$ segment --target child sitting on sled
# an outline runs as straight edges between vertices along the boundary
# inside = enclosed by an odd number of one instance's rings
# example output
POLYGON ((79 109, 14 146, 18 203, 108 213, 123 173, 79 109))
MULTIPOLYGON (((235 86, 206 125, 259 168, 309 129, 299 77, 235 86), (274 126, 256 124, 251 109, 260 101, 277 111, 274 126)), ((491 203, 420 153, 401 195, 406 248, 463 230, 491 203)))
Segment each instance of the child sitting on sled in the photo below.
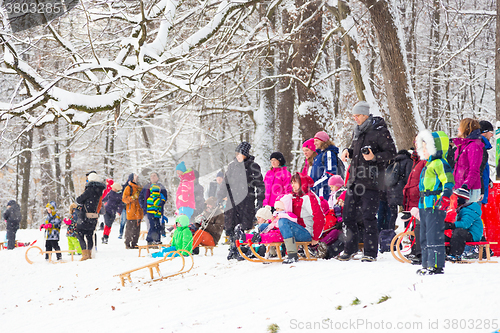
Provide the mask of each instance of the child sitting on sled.
MULTIPOLYGON (((189 228, 189 218, 185 215, 180 215, 175 219, 175 224, 176 228, 173 234, 172 239, 171 246, 167 248, 162 248, 161 251, 152 254, 153 258, 163 257, 171 251, 184 250, 189 251, 187 252, 192 253, 193 237, 191 230, 189 228)), ((183 255, 187 255, 184 252, 183 255)))

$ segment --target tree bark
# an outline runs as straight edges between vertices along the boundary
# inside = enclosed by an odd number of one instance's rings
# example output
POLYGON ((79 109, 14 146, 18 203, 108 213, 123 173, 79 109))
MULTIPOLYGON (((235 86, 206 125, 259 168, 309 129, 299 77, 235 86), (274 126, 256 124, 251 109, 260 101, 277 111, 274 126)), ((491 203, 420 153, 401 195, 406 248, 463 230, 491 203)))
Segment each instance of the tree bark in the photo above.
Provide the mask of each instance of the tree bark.
POLYGON ((42 147, 40 150, 40 165, 41 177, 40 181, 42 193, 42 201, 44 204, 56 199, 54 188, 53 175, 51 156, 50 150, 48 144, 46 144, 47 138, 45 135, 45 130, 49 127, 38 128, 39 142, 42 147))
POLYGON ((377 34, 379 45, 382 64, 382 72, 384 79, 387 96, 388 105, 394 132, 396 144, 400 149, 409 148, 413 145, 413 141, 417 133, 417 127, 415 118, 413 112, 413 107, 409 95, 409 83, 406 74, 406 68, 404 62, 396 26, 388 4, 385 0, 361 0, 368 8, 377 34))
POLYGON ((32 155, 31 150, 33 143, 33 130, 32 128, 20 137, 21 149, 25 150, 20 156, 20 175, 22 179, 22 186, 20 203, 22 218, 20 225, 20 229, 26 229, 28 225, 27 216, 28 216, 29 198, 30 188, 31 166, 32 155))

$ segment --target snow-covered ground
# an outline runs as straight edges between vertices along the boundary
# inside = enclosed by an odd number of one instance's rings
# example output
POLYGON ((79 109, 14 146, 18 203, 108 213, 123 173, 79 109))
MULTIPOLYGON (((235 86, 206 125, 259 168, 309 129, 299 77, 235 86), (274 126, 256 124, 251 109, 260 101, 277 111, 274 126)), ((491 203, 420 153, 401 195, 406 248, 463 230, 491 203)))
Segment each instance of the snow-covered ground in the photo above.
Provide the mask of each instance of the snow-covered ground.
MULTIPOLYGON (((138 257, 138 250, 125 250, 123 241, 118 239, 118 226, 115 222, 107 245, 98 244, 96 259, 72 262, 66 253, 63 257, 65 263, 49 264, 34 250, 29 257, 36 262, 31 266, 25 259, 26 248, 0 251, 0 332, 232 332, 268 332, 271 324, 279 325, 279 332, 329 332, 342 330, 352 332, 494 332, 500 326, 500 312, 497 307, 500 299, 500 264, 446 264, 445 275, 420 277, 414 273, 418 267, 397 262, 389 253, 381 254, 376 263, 363 263, 359 261, 341 262, 335 260, 303 261, 293 265, 252 263, 226 260, 227 246, 219 245, 214 251, 214 256, 196 255, 194 269, 187 274, 148 284, 149 272, 145 270, 132 273, 132 284, 128 283, 123 288, 116 274, 143 265, 156 259, 149 257, 138 257)), ((21 242, 37 241, 37 245, 44 248, 43 232, 36 230, 19 230, 16 238, 21 242)), ((180 261, 172 261, 159 266, 165 274, 171 268, 172 272, 179 268, 180 261)), ((67 249, 67 241, 62 230, 61 249, 67 249)), ((5 232, 0 232, 0 239, 5 239, 5 232)))

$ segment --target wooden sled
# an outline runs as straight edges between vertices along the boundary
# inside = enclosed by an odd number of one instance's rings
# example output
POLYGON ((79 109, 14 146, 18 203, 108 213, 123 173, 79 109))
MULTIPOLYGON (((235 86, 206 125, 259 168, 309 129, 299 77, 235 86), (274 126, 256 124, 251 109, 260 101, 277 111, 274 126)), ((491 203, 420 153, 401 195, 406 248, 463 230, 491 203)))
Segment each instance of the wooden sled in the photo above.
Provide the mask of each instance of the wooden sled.
POLYGON ((393 237, 391 241, 390 247, 392 256, 398 261, 402 263, 411 263, 411 261, 405 257, 401 251, 401 244, 405 237, 410 236, 414 236, 414 231, 410 230, 404 232, 402 232, 393 237))
POLYGON ((124 287, 126 278, 131 284, 132 282, 130 274, 136 271, 144 269, 149 269, 151 280, 145 283, 151 282, 158 281, 189 272, 193 268, 194 264, 194 260, 192 256, 188 251, 181 249, 182 250, 173 251, 166 253, 164 258, 146 265, 135 268, 121 273, 116 275, 120 278, 121 284, 124 287), (163 276, 160 271, 159 266, 161 263, 174 260, 175 258, 180 258, 182 261, 182 265, 181 269, 177 272, 169 275, 163 276), (189 269, 185 269, 186 265, 186 257, 182 253, 188 254, 191 259, 191 265, 189 269), (157 279, 154 276, 153 268, 155 269, 158 275, 157 279), (175 255, 179 255, 176 257, 175 255))
MULTIPOLYGON (((25 258, 29 264, 33 264, 33 261, 30 260, 28 256, 28 252, 32 249, 38 249, 41 255, 48 254, 49 256, 48 262, 53 262, 51 258, 53 257, 51 255, 55 253, 70 253, 71 255, 71 261, 75 260, 74 259, 74 254, 78 251, 74 250, 70 250, 50 251, 43 251, 40 247, 36 246, 32 246, 27 249, 25 254, 25 258)), ((60 262, 65 262, 63 261, 57 261, 60 262)))
POLYGON ((205 256, 209 255, 208 254, 209 249, 211 253, 211 256, 213 256, 213 249, 217 246, 215 246, 199 245, 199 248, 205 248, 205 256))
MULTIPOLYGON (((236 240, 236 245, 241 256, 245 259, 252 262, 268 262, 266 263, 275 262, 283 262, 284 258, 282 257, 280 247, 284 244, 283 242, 263 243, 257 244, 266 246, 266 253, 265 257, 260 256, 255 250, 252 245, 255 245, 251 242, 242 243, 236 240), (248 245, 253 254, 257 258, 250 258, 243 253, 241 249, 241 245, 248 245), (276 248, 277 258, 273 259, 269 259, 269 254, 271 247, 276 248)), ((302 246, 304 250, 305 257, 299 256, 299 260, 313 261, 318 260, 309 253, 308 246, 312 243, 308 242, 296 242, 297 247, 302 246)))
MULTIPOLYGON (((463 259, 459 261, 450 261, 448 262, 461 264, 480 263, 498 263, 498 261, 492 260, 491 261, 490 249, 490 245, 493 244, 499 244, 496 242, 481 241, 479 242, 466 242, 466 245, 473 246, 478 246, 479 248, 479 258, 477 259, 463 259), (487 258, 483 259, 483 249, 487 250, 486 251, 486 257, 487 258)), ((450 246, 450 242, 445 242, 445 246, 450 246)))
POLYGON ((151 244, 149 245, 138 245, 137 247, 139 250, 138 256, 141 257, 141 252, 143 249, 147 249, 146 250, 149 255, 149 249, 152 248, 170 247, 170 244, 151 244))

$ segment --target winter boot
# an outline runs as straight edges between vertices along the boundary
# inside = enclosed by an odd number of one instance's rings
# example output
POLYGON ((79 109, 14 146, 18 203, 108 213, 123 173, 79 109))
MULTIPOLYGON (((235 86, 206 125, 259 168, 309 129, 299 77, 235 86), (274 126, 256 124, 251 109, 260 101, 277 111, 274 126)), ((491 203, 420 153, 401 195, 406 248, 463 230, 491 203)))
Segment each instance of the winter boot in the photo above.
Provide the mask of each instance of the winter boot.
POLYGON ((295 237, 290 237, 292 238, 288 238, 284 239, 284 243, 286 248, 287 254, 288 252, 287 257, 283 262, 283 264, 290 264, 298 261, 297 246, 296 247, 295 237))
POLYGON ((281 263, 284 264, 291 264, 297 262, 298 262, 298 254, 296 253, 288 253, 287 258, 281 263))
POLYGON ((102 240, 102 244, 108 244, 108 240, 109 236, 107 235, 103 235, 102 240))
POLYGON ((319 242, 317 248, 317 257, 320 258, 325 258, 327 254, 328 248, 328 246, 323 242, 319 242))
POLYGON ((82 248, 82 257, 80 261, 84 261, 88 259, 90 259, 90 250, 83 250, 82 248))

